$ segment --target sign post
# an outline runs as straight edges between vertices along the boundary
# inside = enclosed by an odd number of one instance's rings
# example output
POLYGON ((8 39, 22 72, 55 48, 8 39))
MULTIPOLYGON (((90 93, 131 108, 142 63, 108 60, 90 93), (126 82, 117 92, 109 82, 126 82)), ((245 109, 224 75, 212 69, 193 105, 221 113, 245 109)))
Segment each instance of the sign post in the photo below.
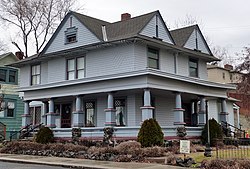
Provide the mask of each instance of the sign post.
POLYGON ((180 153, 184 154, 184 160, 186 158, 186 154, 189 154, 190 152, 190 141, 188 140, 180 140, 180 153))

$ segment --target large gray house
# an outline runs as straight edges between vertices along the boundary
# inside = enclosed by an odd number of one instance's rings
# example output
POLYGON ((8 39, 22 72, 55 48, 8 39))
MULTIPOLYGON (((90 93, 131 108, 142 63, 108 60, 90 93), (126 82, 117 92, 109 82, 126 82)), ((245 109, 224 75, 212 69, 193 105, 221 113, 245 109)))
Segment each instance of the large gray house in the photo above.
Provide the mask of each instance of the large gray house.
POLYGON ((199 137, 206 120, 205 108, 207 103, 209 118, 214 118, 218 121, 226 121, 234 125, 233 110, 233 102, 227 96, 227 90, 236 88, 234 86, 216 83, 208 81, 206 63, 218 60, 211 52, 197 24, 196 25, 171 31, 169 31, 159 11, 158 11, 131 18, 130 14, 126 13, 121 15, 121 21, 111 23, 74 12, 69 12, 65 17, 41 53, 11 65, 20 68, 21 76, 19 91, 23 93, 23 99, 25 103, 25 110, 22 121, 23 127, 34 120, 34 112, 30 113, 30 102, 39 100, 42 104, 40 116, 41 121, 53 129, 55 137, 71 138, 71 127, 82 127, 82 138, 93 139, 103 139, 103 129, 107 125, 115 128, 115 138, 120 139, 132 139, 136 137, 141 124, 145 119, 154 118, 158 121, 164 132, 166 139, 176 138, 176 127, 181 126, 186 126, 188 137, 199 137))

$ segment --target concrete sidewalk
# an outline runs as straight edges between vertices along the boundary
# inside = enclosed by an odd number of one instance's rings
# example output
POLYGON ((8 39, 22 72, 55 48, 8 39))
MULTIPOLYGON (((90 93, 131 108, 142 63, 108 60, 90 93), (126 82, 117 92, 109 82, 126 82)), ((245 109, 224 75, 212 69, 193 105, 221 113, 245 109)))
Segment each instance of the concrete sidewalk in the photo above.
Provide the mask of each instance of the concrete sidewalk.
POLYGON ((27 155, 7 154, 0 154, 0 161, 12 162, 25 163, 39 164, 52 166, 73 167, 77 167, 87 169, 139 169, 185 169, 182 167, 172 166, 168 165, 156 164, 148 163, 122 162, 99 161, 83 159, 65 158, 56 157, 38 156, 27 155))

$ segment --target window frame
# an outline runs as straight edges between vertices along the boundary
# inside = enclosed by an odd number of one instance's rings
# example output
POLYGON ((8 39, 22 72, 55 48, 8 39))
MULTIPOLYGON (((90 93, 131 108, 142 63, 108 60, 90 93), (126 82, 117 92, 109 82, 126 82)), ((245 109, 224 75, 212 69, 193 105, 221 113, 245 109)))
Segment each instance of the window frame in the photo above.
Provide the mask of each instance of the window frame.
POLYGON ((147 47, 147 67, 149 68, 156 69, 160 69, 160 63, 159 65, 160 61, 160 50, 157 48, 151 47, 147 47), (157 57, 156 59, 152 57, 149 56, 150 50, 156 51, 157 57), (152 60, 156 61, 156 67, 150 66, 150 60, 152 60))
POLYGON ((78 27, 77 29, 74 25, 74 27, 67 28, 65 32, 65 45, 75 43, 79 40, 77 40, 77 35, 78 27), (71 38, 74 37, 74 40, 70 41, 69 39, 71 38))
POLYGON ((97 101, 95 100, 88 100, 84 101, 84 106, 85 116, 84 114, 85 118, 84 116, 84 122, 83 122, 85 127, 96 127, 97 125, 97 101), (94 108, 93 106, 94 110, 93 115, 94 116, 93 119, 93 125, 87 125, 87 112, 86 103, 90 103, 90 102, 94 103, 94 108))
POLYGON ((85 56, 78 56, 80 57, 67 58, 66 61, 66 80, 72 80, 81 79, 85 78, 86 72, 86 61, 85 56), (78 60, 79 58, 83 58, 84 63, 83 64, 84 67, 80 69, 78 69, 78 60), (69 71, 69 60, 74 60, 74 70, 69 71), (69 79, 69 72, 74 72, 74 77, 73 79, 69 79), (83 70, 84 71, 83 76, 84 77, 80 77, 79 79, 79 70, 83 70))
POLYGON ((189 67, 188 65, 189 73, 189 75, 190 77, 199 78, 199 59, 193 58, 189 58, 188 63, 189 67), (192 75, 191 73, 191 69, 194 69, 195 71, 195 75, 192 75), (191 66, 191 62, 196 64, 198 66, 195 67, 191 66))
POLYGON ((18 84, 18 70, 13 68, 5 67, 0 67, 0 71, 1 70, 5 71, 5 80, 4 81, 0 81, 0 83, 9 84, 18 84), (14 72, 14 82, 11 82, 10 77, 10 73, 11 71, 14 72))
POLYGON ((0 112, 3 112, 3 116, 0 116, 0 120, 2 118, 15 118, 16 117, 16 113, 17 101, 14 99, 4 99, 4 104, 5 106, 4 106, 4 110, 0 112), (13 102, 14 103, 13 116, 8 116, 8 107, 5 107, 6 105, 8 105, 9 102, 13 102))
POLYGON ((116 122, 116 126, 121 127, 123 127, 127 126, 127 101, 126 97, 118 97, 114 98, 114 103, 113 103, 115 111, 116 109, 115 116, 116 122), (117 109, 118 105, 117 107, 115 103, 117 100, 124 100, 124 105, 125 103, 124 107, 123 122, 124 124, 123 125, 119 124, 118 126, 117 122, 117 115, 118 117, 117 109))
POLYGON ((31 83, 30 81, 31 86, 38 85, 42 84, 41 83, 41 64, 33 64, 35 65, 31 65, 31 83), (36 67, 39 66, 39 74, 34 74, 33 76, 33 67, 36 67), (39 76, 39 81, 38 83, 37 78, 36 78, 36 82, 37 83, 33 84, 33 77, 37 77, 39 76))

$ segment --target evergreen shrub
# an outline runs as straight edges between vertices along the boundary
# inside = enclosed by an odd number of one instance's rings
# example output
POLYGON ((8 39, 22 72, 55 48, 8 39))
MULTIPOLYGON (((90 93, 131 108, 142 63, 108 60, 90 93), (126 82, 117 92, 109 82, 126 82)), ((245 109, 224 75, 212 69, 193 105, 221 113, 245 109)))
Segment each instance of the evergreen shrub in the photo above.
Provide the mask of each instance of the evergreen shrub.
MULTIPOLYGON (((218 140, 224 139, 223 138, 223 132, 221 127, 219 123, 217 123, 217 122, 214 118, 209 120, 209 125, 210 141, 210 145, 212 146, 216 146, 217 139, 218 140)), ((207 143, 208 137, 207 128, 207 124, 206 124, 203 129, 202 134, 202 142, 203 144, 207 143)))
POLYGON ((54 141, 54 137, 53 132, 50 128, 46 127, 42 127, 42 129, 41 127, 36 136, 35 142, 36 141, 38 143, 40 143, 45 144, 50 143, 54 141))
POLYGON ((144 121, 140 129, 137 137, 137 141, 141 143, 142 147, 147 147, 156 146, 161 146, 163 143, 164 139, 164 135, 160 126, 156 120, 154 119, 148 119, 144 121))

